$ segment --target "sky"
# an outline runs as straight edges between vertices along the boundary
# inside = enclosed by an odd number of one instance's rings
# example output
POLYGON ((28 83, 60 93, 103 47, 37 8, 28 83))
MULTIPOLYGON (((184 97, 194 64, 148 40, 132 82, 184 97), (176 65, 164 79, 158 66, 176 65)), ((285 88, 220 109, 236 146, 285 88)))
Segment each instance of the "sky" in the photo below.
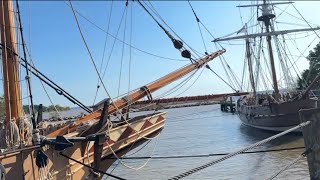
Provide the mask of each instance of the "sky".
MULTIPOLYGON (((150 16, 139 5, 136 1, 130 1, 125 14, 125 1, 74 1, 73 5, 76 10, 92 21, 94 25, 77 15, 82 30, 98 69, 102 61, 104 45, 107 36, 106 49, 102 69, 103 73, 110 55, 110 60, 103 81, 112 98, 142 86, 159 78, 191 62, 181 57, 180 52, 174 48, 171 41, 150 16), (131 36, 131 45, 142 50, 156 55, 178 60, 169 60, 149 55, 132 48, 130 57, 130 47, 117 40, 111 54, 114 38, 106 35, 109 20, 110 18, 109 33, 115 36, 119 29, 118 38, 123 39, 129 44, 131 36), (120 29, 119 24, 123 13, 124 17, 120 29), (111 20, 110 15, 111 3, 112 7, 111 20), (120 73, 121 61, 122 69, 120 73)), ((71 9, 66 1, 20 1, 20 8, 24 35, 34 63, 39 70, 83 103, 87 105, 92 105, 96 93, 98 78, 92 63, 80 35, 71 9)), ((248 1, 191 1, 192 6, 200 19, 215 37, 220 37, 236 31, 243 27, 240 16, 240 11, 244 22, 250 18, 250 12, 247 8, 239 10, 238 5, 252 3, 248 1)), ((194 49, 204 54, 205 50, 202 42, 201 37, 195 18, 187 1, 151 1, 152 4, 168 25, 189 45, 194 49)), ((183 87, 164 97, 200 95, 233 92, 226 84, 211 72, 206 69, 200 69, 183 87)), ((223 45, 227 51, 224 56, 226 60, 236 75, 240 78, 242 74, 244 54, 244 44, 234 46, 223 45)), ((320 26, 319 12, 320 2, 314 1, 298 1, 294 4, 306 20, 320 26)), ((37 78, 32 75, 32 90, 35 104, 51 105, 51 104, 42 86, 37 78)), ((76 106, 46 86, 45 87, 54 104, 58 104, 73 107, 76 106)), ((209 63, 212 69, 226 80, 225 72, 218 58, 209 63)), ((211 42, 213 38, 201 27, 205 42, 209 53, 217 50, 215 44, 211 42)), ((297 43, 302 52, 315 37, 303 38, 297 43)), ((298 21, 284 14, 282 22, 302 24, 307 25, 302 21, 298 21)), ((161 96, 180 82, 180 81, 153 94, 154 97, 161 96)), ((300 70, 308 68, 308 62, 302 58, 296 62, 300 70)), ((283 5, 278 7, 284 9, 298 17, 299 15, 292 6, 283 5)), ((106 98, 107 94, 101 86, 98 93, 96 102, 106 98)), ((304 54, 305 56, 320 40, 316 39, 307 49, 304 54)), ((23 93, 22 97, 28 97, 24 81, 22 87, 23 93)), ((279 28, 303 28, 298 26, 284 25, 279 28)), ((292 45, 292 54, 300 55, 299 51, 292 45)), ((27 98, 22 103, 28 104, 27 98)), ((20 75, 24 76, 23 68, 20 75)), ((163 26, 172 32, 168 27, 163 26)))

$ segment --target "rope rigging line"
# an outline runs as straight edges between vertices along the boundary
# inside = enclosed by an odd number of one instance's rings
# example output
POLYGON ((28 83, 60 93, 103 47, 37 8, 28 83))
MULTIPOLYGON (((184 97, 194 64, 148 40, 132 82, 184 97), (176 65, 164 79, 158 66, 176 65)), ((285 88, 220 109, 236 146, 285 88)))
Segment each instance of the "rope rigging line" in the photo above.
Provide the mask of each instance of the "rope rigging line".
MULTIPOLYGON (((162 59, 174 61, 189 61, 185 59, 178 59, 167 57, 162 56, 146 51, 139 48, 131 45, 128 43, 124 42, 125 41, 118 38, 114 35, 109 32, 108 32, 99 26, 91 20, 85 16, 77 10, 76 10, 74 6, 74 8, 75 12, 82 18, 101 31, 105 33, 114 39, 120 42, 123 42, 128 46, 131 47, 131 48, 148 55, 156 57, 162 59)), ((70 5, 66 2, 65 1, 66 5, 68 5, 70 8, 70 5)))
MULTIPOLYGON (((213 153, 211 154, 201 154, 189 155, 163 156, 145 156, 127 157, 123 157, 122 159, 134 160, 141 159, 177 159, 196 158, 200 158, 216 156, 222 156, 230 154, 228 153, 213 153)), ((240 153, 241 155, 244 154, 254 154, 261 153, 276 152, 287 151, 291 151, 303 149, 306 147, 299 147, 284 148, 274 149, 261 150, 251 151, 247 151, 240 153)), ((109 159, 117 159, 115 158, 106 158, 109 159)))
MULTIPOLYGON (((128 155, 126 154, 131 151, 137 141, 140 136, 137 136, 136 140, 133 142, 129 149, 120 159, 122 160, 127 156, 129 156, 133 155, 137 153, 143 149, 150 143, 152 139, 150 139, 142 146, 136 151, 128 155)), ((119 161, 117 156, 114 156, 117 158, 118 162, 115 166, 110 172, 110 174, 117 168, 119 164, 121 164, 120 160, 119 161)), ((143 164, 145 165, 140 166, 140 169, 147 165, 147 163, 150 161, 147 161, 143 164)), ((156 145, 157 145, 157 141, 154 146, 154 150, 156 145)), ((113 149, 109 146, 111 150, 113 149)), ((106 180, 108 177, 107 175, 106 180)))
POLYGON ((94 67, 95 71, 97 74, 100 80, 101 84, 107 95, 110 99, 112 106, 115 107, 115 108, 120 115, 123 116, 121 112, 117 106, 112 99, 107 89, 106 88, 105 84, 104 84, 101 76, 99 72, 97 67, 90 50, 86 41, 83 34, 77 17, 72 4, 71 0, 69 0, 70 6, 76 22, 77 26, 78 29, 82 39, 84 43, 88 53, 90 57, 90 59, 94 67))
MULTIPOLYGON (((306 51, 312 44, 317 38, 316 36, 307 47, 301 52, 297 45, 297 43, 292 42, 293 44, 300 53, 301 53, 300 56, 299 55, 295 61, 291 55, 292 60, 294 60, 292 63, 291 60, 288 58, 291 65, 289 68, 290 71, 291 67, 292 69, 293 67, 297 75, 298 78, 301 79, 300 75, 296 72, 295 68, 296 67, 299 72, 302 72, 300 71, 299 70, 299 69, 296 63, 298 63, 296 62, 302 58, 300 57, 306 57, 302 55, 306 52, 306 51)), ((290 48, 287 46, 286 46, 289 53, 291 56, 290 48)), ((305 83, 307 82, 303 79, 301 80, 305 81, 305 83)))
MULTIPOLYGON (((128 82, 127 97, 129 97, 129 94, 131 86, 131 73, 132 57, 132 46, 131 48, 132 43, 133 27, 133 5, 131 5, 130 12, 131 13, 130 16, 130 34, 129 45, 130 43, 129 50, 129 54, 128 71, 128 82)), ((128 99, 129 101, 131 100, 129 99, 128 99)))
MULTIPOLYGON (((305 22, 305 20, 298 17, 290 13, 289 12, 282 9, 277 6, 273 6, 276 8, 282 11, 288 15, 293 17, 304 22, 305 22)), ((317 26, 317 24, 315 24, 308 22, 310 24, 317 26)))
MULTIPOLYGON (((286 6, 287 7, 282 10, 281 11, 274 19, 274 21, 278 19, 290 6, 290 4, 289 4, 286 6)), ((272 7, 273 11, 275 11, 275 7, 277 7, 277 5, 275 5, 272 7)))
MULTIPOLYGON (((282 76, 284 80, 287 87, 288 88, 292 88, 293 86, 293 85, 290 80, 291 78, 292 80, 292 75, 288 68, 286 59, 283 57, 281 51, 280 46, 281 44, 277 36, 274 36, 273 40, 277 51, 276 51, 279 59, 281 68, 282 68, 283 74, 282 76)), ((270 25, 272 31, 274 31, 274 24, 270 25)), ((279 83, 282 79, 282 78, 278 80, 279 83)))
POLYGON ((198 69, 195 71, 189 76, 175 86, 166 92, 158 96, 156 96, 156 99, 163 98, 168 96, 179 90, 187 84, 195 75, 198 71, 200 69, 198 69))
MULTIPOLYGON (((240 90, 241 88, 241 86, 239 82, 240 81, 234 73, 229 65, 225 59, 223 55, 222 55, 220 56, 219 57, 220 61, 227 77, 229 82, 231 86, 235 88, 235 86, 234 84, 236 84, 240 90), (230 73, 232 77, 232 78, 230 78, 229 72, 230 73), (226 65, 227 67, 227 68, 225 67, 226 65), (232 79, 233 77, 233 81, 234 80, 233 82, 232 79)), ((216 48, 218 49, 217 43, 215 43, 216 48)))
MULTIPOLYGON (((133 147, 136 142, 135 140, 130 147, 128 152, 125 154, 123 155, 125 156, 120 158, 123 159, 125 158, 123 157, 130 156, 137 153, 146 147, 151 141, 152 140, 148 140, 147 142, 136 151, 135 152, 128 155, 126 154, 131 151, 133 147)), ((110 172, 111 175, 113 171, 117 168, 120 163, 121 162, 117 161, 118 162, 115 166, 110 172)), ((106 176, 105 180, 106 179, 110 176, 106 176)))
MULTIPOLYGON (((150 1, 148 0, 149 3, 151 7, 146 3, 147 2, 141 1, 145 3, 145 5, 150 8, 152 12, 156 14, 159 19, 173 32, 175 36, 176 36, 180 39, 179 40, 175 39, 169 32, 170 31, 165 31, 165 32, 168 36, 173 42, 175 45, 176 43, 175 47, 176 48, 179 46, 182 46, 182 50, 180 47, 178 51, 187 50, 184 46, 183 48, 183 43, 192 51, 193 51, 194 54, 191 54, 191 58, 192 56, 195 58, 200 58, 203 54, 198 52, 185 42, 166 22, 154 7, 150 1), (176 46, 176 45, 179 45, 177 47, 176 46)), ((138 0, 139 4, 143 6, 145 10, 147 10, 148 11, 142 3, 138 0)), ((189 58, 192 62, 192 58, 191 59, 189 58)), ((149 14, 151 14, 150 12, 149 14)))
MULTIPOLYGON (((111 52, 110 51, 109 56, 105 67, 102 75, 102 79, 104 79, 104 77, 105 77, 108 66, 111 59, 112 54, 115 46, 116 40, 115 38, 112 45, 111 52)), ((116 34, 116 38, 117 38, 120 31, 121 26, 123 21, 123 19, 127 11, 127 6, 125 6, 125 7, 122 14, 121 18, 116 34)), ((124 43, 124 40, 123 41, 124 43)))
POLYGON ((194 52, 197 57, 198 58, 203 55, 203 54, 198 51, 194 49, 183 40, 184 39, 180 37, 169 25, 160 14, 153 5, 150 0, 147 0, 150 5, 150 6, 145 2, 143 1, 147 7, 148 6, 151 10, 151 11, 155 13, 160 20, 173 32, 184 44, 194 52))
POLYGON ((209 162, 201 166, 197 167, 178 175, 168 179, 171 180, 176 180, 181 179, 199 171, 206 168, 216 164, 232 157, 237 155, 254 148, 260 146, 265 143, 266 143, 291 132, 307 125, 310 124, 310 121, 307 121, 287 130, 272 136, 263 140, 250 145, 239 150, 229 154, 223 157, 209 162))
MULTIPOLYGON (((151 159, 150 158, 145 161, 144 164, 140 165, 142 166, 137 167, 133 167, 126 164, 121 160, 124 158, 119 158, 112 148, 111 147, 108 142, 106 142, 109 148, 120 164, 122 164, 124 167, 135 170, 139 170, 145 167, 151 159)), ((158 143, 159 138, 156 138, 156 140, 155 144, 151 153, 151 157, 155 151, 157 143, 158 143)), ((158 136, 162 133, 159 133, 157 137, 160 137, 158 136)))
MULTIPOLYGON (((293 61, 293 57, 291 53, 289 48, 288 47, 286 43, 285 38, 283 38, 283 46, 282 43, 279 42, 279 44, 285 55, 286 64, 287 64, 287 60, 290 61, 288 62, 292 65, 289 69, 288 65, 285 66, 287 66, 287 69, 290 74, 292 73, 290 73, 290 69, 293 68, 298 78, 301 79, 299 73, 297 72, 300 72, 299 69, 295 63, 295 67, 292 63, 287 53, 286 48, 287 47, 289 54, 291 57, 293 61), (297 67, 297 71, 296 69, 297 67)), ((300 52, 300 56, 303 55, 303 54, 305 51, 302 53, 296 45, 297 50, 300 52)), ((283 76, 279 78, 279 82, 284 76, 283 74, 283 76)), ((308 47, 307 45, 307 48, 311 45, 311 43, 308 47)), ((292 75, 291 76, 291 78, 293 78, 292 75)), ((300 58, 299 56, 298 59, 300 58)))
MULTIPOLYGON (((14 55, 20 58, 21 62, 20 62, 19 62, 21 66, 25 67, 25 66, 22 62, 26 62, 28 65, 29 71, 33 74, 39 79, 42 81, 40 82, 44 82, 53 89, 60 95, 62 95, 70 101, 75 104, 76 104, 83 109, 88 112, 91 112, 91 110, 84 105, 78 100, 71 95, 66 91, 59 86, 43 74, 38 70, 36 68, 29 52, 28 47, 26 47, 26 51, 28 54, 30 61, 30 63, 28 62, 17 54, 17 53, 12 51, 12 49, 11 49, 7 47, 6 50, 7 48, 10 52, 11 50, 14 55)), ((5 46, 2 44, 0 44, 0 49, 1 49, 5 46)))
POLYGON ((189 90, 197 81, 200 77, 204 71, 205 70, 203 67, 203 69, 196 78, 191 84, 190 86, 189 86, 184 90, 178 94, 177 93, 176 97, 179 96, 189 90))
MULTIPOLYGON (((124 48, 125 44, 123 42, 122 45, 122 50, 121 54, 120 69, 119 75, 118 86, 118 94, 117 94, 119 97, 120 93, 121 82, 122 70, 123 64, 124 52, 124 48)), ((128 4, 128 0, 127 0, 125 6, 126 6, 125 11, 125 18, 124 27, 123 36, 124 42, 126 38, 126 34, 127 18, 128 11, 127 10, 128 4)))
MULTIPOLYGON (((39 80, 41 85, 43 89, 51 104, 54 108, 55 112, 57 112, 57 113, 61 120, 62 118, 63 122, 64 120, 61 115, 60 113, 54 104, 53 101, 50 96, 45 87, 43 83, 44 81, 40 79, 39 80)), ((28 47, 26 47, 26 51, 27 50, 30 61, 30 63, 31 63, 34 68, 35 66, 35 65, 32 59, 31 60, 31 55, 29 49, 28 51, 28 47)), ((37 72, 36 71, 37 75, 36 77, 39 76, 39 73, 37 72)))
MULTIPOLYGON (((198 69, 192 73, 192 74, 187 77, 182 81, 172 88, 165 92, 153 98, 155 98, 154 100, 158 99, 163 98, 175 92, 181 88, 188 82, 190 81, 190 80, 196 73, 199 69, 198 69)), ((149 102, 149 103, 144 106, 137 109, 135 110, 140 110, 153 105, 152 101, 149 102)), ((132 105, 132 103, 127 106, 127 107, 131 105, 132 105)), ((126 114, 128 113, 124 113, 124 115, 126 114)))
MULTIPOLYGON (((195 70, 197 71, 192 72, 192 74, 191 74, 182 81, 172 88, 167 91, 166 91, 163 93, 155 97, 154 96, 154 100, 162 98, 164 98, 164 97, 169 95, 181 88, 194 76, 199 69, 195 70)), ((152 101, 150 101, 149 104, 146 105, 140 108, 139 108, 135 110, 139 110, 149 106, 152 105, 152 101)), ((137 89, 132 90, 128 93, 130 93, 139 89, 138 87, 137 89)), ((127 107, 126 108, 129 106, 133 104, 134 103, 129 103, 127 107)), ((120 97, 125 95, 127 94, 122 94, 120 97)), ((115 99, 120 98, 118 97, 116 97, 115 99)), ((125 112, 124 114, 126 114, 125 112)))
MULTIPOLYGON (((168 95, 169 94, 171 94, 174 89, 174 91, 178 90, 175 88, 180 88, 186 84, 195 74, 199 69, 197 69, 197 70, 193 72, 186 78, 181 82, 169 90, 160 95, 155 97, 156 99, 161 98, 168 95)), ((152 105, 150 100, 150 102, 149 105, 147 105, 138 109, 138 110, 143 108, 152 105)), ((138 88, 131 90, 129 93, 137 90, 141 88, 138 88)), ((133 104, 134 103, 129 103, 127 106, 127 107, 133 104)), ((153 80, 155 81, 148 83, 150 84, 158 80, 153 80)), ((121 97, 118 97, 114 98, 114 100, 118 98, 119 98, 121 97)), ((123 94, 121 96, 125 95, 127 94, 123 94)), ((127 114, 125 113, 121 115, 127 114)), ((125 121, 127 122, 126 119, 125 121)), ((185 66, 187 66, 186 64, 185 66)))
MULTIPOLYGON (((203 23, 197 15, 191 3, 190 4, 190 0, 188 0, 188 2, 196 19, 199 30, 201 35, 202 41, 204 45, 206 52, 207 53, 208 51, 207 50, 206 43, 205 45, 203 34, 199 24, 201 24, 212 38, 215 39, 216 39, 213 35, 209 30, 203 23)), ((217 43, 220 47, 220 48, 224 49, 222 45, 218 42, 217 43)))
MULTIPOLYGON (((36 127, 35 116, 35 112, 34 108, 32 92, 30 78, 28 66, 26 62, 25 61, 26 78, 25 76, 28 92, 30 104, 30 111, 29 109, 31 116, 32 114, 31 118, 34 130, 36 127)), ((26 45, 23 34, 23 29, 22 27, 20 14, 19 1, 16 1, 17 14, 18 18, 18 24, 20 32, 21 42, 22 40, 23 55, 24 59, 27 59, 26 50, 26 45)))
MULTIPOLYGON (((111 17, 113 9, 113 3, 114 1, 112 0, 111 3, 109 16, 107 28, 106 32, 107 31, 106 35, 103 49, 102 58, 100 65, 99 73, 101 74, 102 72, 102 68, 105 57, 105 53, 107 45, 108 39, 109 28, 110 28, 111 17)), ((100 86, 100 82, 99 79, 98 79, 96 92, 94 97, 93 104, 94 106, 97 97, 100 86)))
MULTIPOLYGON (((311 29, 312 27, 310 24, 302 15, 294 5, 293 3, 292 5, 294 8, 302 18, 307 24, 311 29)), ((320 40, 320 37, 318 33, 314 30, 313 29, 314 32, 318 37, 320 40)))
POLYGON ((190 2, 190 0, 188 0, 188 3, 192 10, 197 22, 197 24, 201 37, 204 47, 205 51, 205 54, 208 54, 207 46, 206 46, 203 35, 202 31, 199 24, 200 22, 200 20, 195 12, 193 7, 192 6, 190 2))
POLYGON ((231 75, 233 79, 235 84, 237 85, 239 89, 241 88, 240 85, 239 81, 240 81, 239 79, 235 74, 228 63, 227 62, 224 56, 222 55, 223 56, 219 56, 220 60, 224 62, 221 63, 226 65, 228 70, 229 70, 229 72, 231 75))
MULTIPOLYGON (((135 170, 139 170, 146 166, 150 160, 149 158, 144 164, 139 167, 134 167, 130 166, 123 162, 121 158, 118 157, 118 156, 109 144, 107 141, 107 144, 109 148, 113 155, 117 158, 118 162, 124 166, 124 167, 135 170)), ((143 139, 150 140, 156 139, 156 141, 153 149, 151 153, 152 156, 156 148, 157 143, 159 139, 159 137, 161 134, 161 132, 156 135, 155 137, 151 137, 151 138, 145 136, 141 136, 140 131, 133 130, 138 134, 138 136, 135 142, 136 142, 139 137, 142 137, 143 139)), ((112 128, 107 128, 107 132, 110 136, 110 129, 112 128)), ((130 125, 125 118, 125 122, 130 126, 130 125)), ((111 121, 108 121, 111 123, 110 127, 112 127, 113 126, 111 121)), ((157 111, 154 111, 154 115, 156 112, 157 111)), ((133 147, 133 146, 134 145, 130 146, 133 147)))
POLYGON ((228 83, 220 76, 214 71, 213 70, 208 64, 205 66, 205 67, 211 71, 213 73, 219 78, 227 85, 233 90, 236 92, 237 92, 239 91, 234 88, 228 83))
POLYGON ((113 175, 100 170, 95 168, 88 165, 73 158, 66 155, 61 152, 58 154, 68 159, 73 161, 86 167, 93 170, 93 171, 98 172, 102 174, 107 175, 116 179, 122 180, 126 180, 125 179, 118 176, 113 175))

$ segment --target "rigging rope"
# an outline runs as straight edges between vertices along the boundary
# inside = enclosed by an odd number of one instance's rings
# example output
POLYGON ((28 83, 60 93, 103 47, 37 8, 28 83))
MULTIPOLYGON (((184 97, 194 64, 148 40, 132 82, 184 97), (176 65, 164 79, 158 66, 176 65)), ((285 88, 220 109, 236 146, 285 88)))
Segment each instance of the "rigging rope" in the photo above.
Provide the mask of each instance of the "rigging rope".
MULTIPOLYGON (((130 12, 131 12, 130 23, 130 34, 129 45, 130 43, 129 50, 129 57, 128 78, 128 86, 127 97, 129 97, 130 88, 131 84, 131 72, 132 56, 132 46, 131 48, 132 42, 133 26, 133 5, 131 5, 130 12)), ((130 101, 130 99, 127 100, 130 101)))
POLYGON ((197 22, 197 24, 201 37, 204 47, 205 51, 205 54, 208 54, 208 52, 204 39, 202 31, 199 24, 200 22, 200 20, 195 12, 193 7, 192 6, 190 2, 190 0, 188 0, 188 3, 192 10, 197 22))
MULTIPOLYGON (((112 54, 115 46, 116 40, 115 38, 112 45, 111 52, 110 51, 109 56, 105 67, 102 75, 102 79, 104 79, 106 72, 107 69, 110 61, 111 59, 112 54)), ((121 26, 123 21, 123 18, 127 11, 127 7, 126 5, 122 14, 120 22, 117 30, 116 35, 115 37, 117 38, 120 31, 121 26)), ((125 40, 121 41, 124 42, 124 41, 125 40)))
POLYGON ((273 140, 277 138, 282 136, 307 125, 310 124, 310 121, 307 121, 287 130, 270 137, 263 140, 255 143, 239 150, 229 154, 221 158, 217 159, 216 159, 205 164, 196 168, 194 168, 186 172, 179 175, 173 177, 168 180, 176 180, 181 179, 199 171, 206 168, 216 164, 232 157, 256 147, 273 140))
POLYGON ((236 92, 237 92, 239 91, 234 88, 228 83, 220 76, 214 71, 213 71, 209 65, 207 64, 205 67, 215 74, 218 78, 219 78, 227 85, 233 90, 236 92))
MULTIPOLYGON (((145 156, 127 157, 123 157, 122 159, 134 160, 141 159, 177 159, 196 158, 200 158, 216 156, 222 156, 230 154, 228 153, 213 153, 211 154, 201 154, 189 155, 163 156, 145 156)), ((261 153, 276 152, 287 151, 291 151, 303 149, 306 147, 292 147, 290 148, 285 148, 273 149, 261 150, 251 151, 247 151, 240 153, 241 155, 244 154, 252 154, 261 153)), ((109 159, 117 159, 115 158, 106 158, 109 159)))
MULTIPOLYGON (((120 68, 119 76, 118 85, 118 94, 117 94, 119 97, 120 93, 121 82, 122 70, 123 63, 124 53, 124 45, 126 44, 122 43, 122 51, 121 55, 120 68)), ((126 34, 127 18, 128 11, 127 8, 128 4, 128 0, 126 1, 125 16, 124 29, 123 36, 124 42, 126 38, 126 34)))
MULTIPOLYGON (((57 113, 60 119, 62 119, 64 122, 64 120, 61 115, 60 113, 54 104, 50 96, 45 87, 43 83, 43 82, 44 81, 39 78, 40 83, 48 98, 51 104, 54 108, 54 109, 57 113)), ((31 67, 35 69, 35 65, 31 57, 30 50, 29 52, 28 47, 26 47, 27 52, 30 60, 30 67, 31 67)), ((36 77, 39 77, 39 74, 42 74, 40 73, 36 70, 35 74, 36 73, 37 74, 36 77)), ((47 84, 49 83, 47 82, 46 82, 47 84)), ((32 73, 34 73, 33 71, 32 73)))
MULTIPOLYGON (((154 7, 150 1, 148 0, 149 3, 151 7, 149 7, 149 6, 146 2, 142 1, 143 2, 152 10, 150 11, 153 11, 164 24, 176 35, 179 39, 178 41, 172 37, 172 35, 168 32, 170 31, 165 31, 165 32, 168 36, 173 42, 176 41, 181 44, 183 43, 179 42, 179 40, 182 41, 190 50, 194 52, 195 53, 190 55, 193 56, 196 58, 199 58, 204 54, 200 53, 194 49, 183 40, 166 22, 154 7)), ((180 48, 179 51, 182 51, 180 48)), ((183 47, 185 50, 187 49, 183 47)), ((147 10, 146 8, 143 9, 147 10)), ((190 59, 191 61, 193 60, 191 59, 190 59)), ((141 4, 143 7, 142 3, 141 4)))
POLYGON ((200 58, 203 54, 199 52, 194 49, 183 40, 173 29, 173 28, 168 25, 168 24, 156 9, 153 5, 150 0, 148 0, 148 1, 150 5, 150 8, 149 5, 145 2, 143 1, 147 7, 148 6, 151 10, 152 11, 158 16, 158 17, 172 32, 189 48, 199 57, 196 58, 200 58))
POLYGON ((118 107, 117 106, 113 101, 109 93, 106 88, 105 84, 104 84, 101 76, 98 70, 95 62, 92 55, 87 43, 85 39, 81 29, 80 26, 78 19, 76 15, 76 13, 73 7, 71 0, 69 0, 70 6, 76 22, 79 32, 84 43, 88 53, 90 57, 90 59, 94 67, 95 71, 97 74, 104 89, 107 95, 110 99, 112 106, 115 107, 115 108, 120 115, 122 116, 122 114, 118 107))
POLYGON ((96 172, 98 172, 102 174, 110 176, 116 179, 122 180, 126 180, 125 179, 118 176, 113 175, 100 170, 95 168, 88 165, 73 158, 66 155, 61 152, 59 154, 64 157, 75 162, 84 166, 96 172))
MULTIPOLYGON (((307 24, 311 29, 312 27, 310 24, 302 15, 294 5, 293 3, 292 5, 294 8, 302 18, 307 24)), ((316 31, 314 30, 313 29, 314 32, 318 37, 320 40, 320 37, 316 31)))
MULTIPOLYGON (((151 159, 150 158, 145 161, 144 164, 140 165, 142 166, 137 167, 133 167, 126 164, 122 161, 122 158, 119 158, 112 148, 109 144, 110 143, 106 142, 109 148, 120 164, 121 164, 125 167, 133 170, 139 170, 145 167, 151 159)), ((151 157, 152 156, 156 148, 156 146, 158 142, 158 140, 159 138, 156 138, 156 141, 153 149, 151 153, 151 157)), ((159 134, 161 134, 160 132, 158 135, 157 137, 159 136, 159 134)))
POLYGON ((203 67, 203 69, 196 78, 191 84, 190 86, 189 86, 184 90, 178 94, 177 93, 176 97, 179 96, 189 90, 197 81, 200 77, 204 71, 205 70, 203 67))
MULTIPOLYGON (((75 12, 81 17, 95 27, 101 31, 107 34, 116 40, 120 42, 124 42, 127 46, 131 47, 131 48, 148 55, 163 59, 167 60, 176 61, 187 61, 189 60, 183 59, 178 59, 167 57, 162 56, 146 51, 139 48, 131 45, 128 43, 127 43, 108 32, 99 26, 91 20, 85 16, 77 10, 74 7, 75 12)), ((67 2, 66 4, 69 6, 70 6, 67 2)))
MULTIPOLYGON (((41 83, 44 82, 53 89, 60 95, 62 95, 70 101, 75 104, 76 104, 83 109, 88 112, 91 112, 91 110, 84 105, 78 100, 71 95, 55 83, 39 71, 37 70, 29 52, 28 47, 26 47, 26 51, 28 54, 30 61, 30 63, 29 63, 24 59, 20 57, 17 53, 12 51, 12 49, 10 49, 7 47, 6 49, 10 50, 14 55, 19 57, 23 62, 27 62, 29 69, 30 72, 35 75, 39 79, 41 83)), ((5 46, 2 44, 0 44, 0 49, 5 46)), ((20 61, 19 63, 24 67, 26 67, 20 61)), ((54 105, 52 102, 51 100, 52 105, 54 105)), ((50 99, 49 95, 48 98, 50 99)), ((46 92, 45 88, 44 89, 46 92)))
MULTIPOLYGON (((108 35, 110 26, 111 18, 113 7, 113 3, 114 1, 112 0, 111 3, 110 11, 109 16, 107 28, 107 31, 105 40, 103 50, 102 59, 100 65, 99 73, 101 74, 102 72, 102 68, 105 57, 105 53, 108 40, 108 35)), ((100 82, 99 79, 98 79, 96 92, 94 98, 93 104, 94 106, 97 96, 100 86, 100 82)))
MULTIPOLYGON (((35 112, 34 108, 32 92, 30 78, 28 66, 26 61, 25 63, 26 77, 25 76, 27 86, 31 109, 30 107, 30 112, 32 116, 31 117, 32 124, 34 129, 36 129, 35 112)), ((20 2, 16 1, 17 14, 18 18, 18 25, 19 27, 22 44, 23 50, 23 55, 25 60, 27 61, 26 49, 26 45, 23 34, 23 30, 21 22, 20 12, 19 3, 20 2)))

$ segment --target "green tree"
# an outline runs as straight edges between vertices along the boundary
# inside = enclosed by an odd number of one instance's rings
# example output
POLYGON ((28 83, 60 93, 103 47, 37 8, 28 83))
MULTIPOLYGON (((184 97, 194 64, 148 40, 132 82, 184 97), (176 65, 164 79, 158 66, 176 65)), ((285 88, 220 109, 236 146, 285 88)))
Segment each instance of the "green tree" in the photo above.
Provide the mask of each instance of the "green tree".
POLYGON ((6 116, 6 112, 5 105, 4 95, 3 94, 0 98, 0 119, 1 119, 6 116))
POLYGON ((70 110, 70 107, 67 106, 65 107, 58 105, 52 106, 54 105, 51 105, 47 107, 47 110, 48 112, 55 111, 55 107, 58 111, 63 111, 70 110))
POLYGON ((318 44, 317 44, 315 48, 309 52, 309 56, 308 54, 307 59, 309 62, 309 69, 304 70, 301 75, 301 78, 298 79, 297 84, 298 87, 297 88, 298 90, 302 90, 309 86, 310 84, 320 72, 320 43, 318 44))

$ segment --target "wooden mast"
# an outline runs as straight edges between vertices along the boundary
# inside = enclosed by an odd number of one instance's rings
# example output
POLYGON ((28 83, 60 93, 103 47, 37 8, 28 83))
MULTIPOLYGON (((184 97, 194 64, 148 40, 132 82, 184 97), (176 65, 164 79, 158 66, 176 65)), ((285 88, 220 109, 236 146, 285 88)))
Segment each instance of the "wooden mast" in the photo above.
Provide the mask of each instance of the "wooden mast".
POLYGON ((256 91, 254 79, 253 73, 252 62, 251 56, 250 45, 249 39, 246 39, 246 54, 248 62, 249 75, 251 86, 253 90, 254 97, 256 97, 256 91))
POLYGON ((20 82, 18 70, 18 62, 16 57, 13 52, 17 52, 16 35, 15 30, 14 15, 13 2, 10 0, 2 0, 0 3, 0 16, 1 38, 2 48, 3 82, 4 96, 5 100, 6 112, 6 120, 7 122, 14 118, 18 121, 22 114, 22 108, 20 86, 20 82))
MULTIPOLYGON (((179 69, 153 82, 140 88, 140 89, 133 92, 127 96, 123 98, 117 100, 110 105, 108 110, 108 114, 112 114, 121 109, 126 107, 131 104, 146 96, 151 97, 151 93, 169 84, 174 81, 179 79, 189 73, 201 67, 210 61, 224 53, 226 49, 223 49, 199 59, 195 62, 179 69)), ((83 122, 93 119, 100 118, 101 112, 101 108, 84 117, 76 120, 72 127, 68 125, 51 133, 46 136, 49 137, 53 137, 75 131, 78 125, 83 122)))
MULTIPOLYGON (((268 49, 269 53, 270 63, 272 74, 273 86, 275 94, 275 99, 278 100, 279 96, 279 92, 277 80, 276 72, 275 68, 273 52, 272 47, 271 40, 271 36, 267 36, 268 49)), ((266 25, 266 31, 269 32, 269 26, 270 24, 267 25, 267 22, 266 25)))
MULTIPOLYGON (((268 35, 267 37, 267 41, 269 54, 270 62, 273 84, 274 92, 275 96, 275 100, 278 100, 279 98, 279 92, 277 80, 275 67, 274 60, 273 52, 272 48, 271 39, 271 35, 268 35)), ((266 32, 268 33, 270 32, 269 28, 270 26, 270 20, 275 17, 275 15, 271 13, 271 9, 269 9, 270 4, 269 6, 266 2, 266 0, 263 0, 262 11, 262 17, 261 15, 258 19, 258 21, 263 21, 266 27, 266 32)))

